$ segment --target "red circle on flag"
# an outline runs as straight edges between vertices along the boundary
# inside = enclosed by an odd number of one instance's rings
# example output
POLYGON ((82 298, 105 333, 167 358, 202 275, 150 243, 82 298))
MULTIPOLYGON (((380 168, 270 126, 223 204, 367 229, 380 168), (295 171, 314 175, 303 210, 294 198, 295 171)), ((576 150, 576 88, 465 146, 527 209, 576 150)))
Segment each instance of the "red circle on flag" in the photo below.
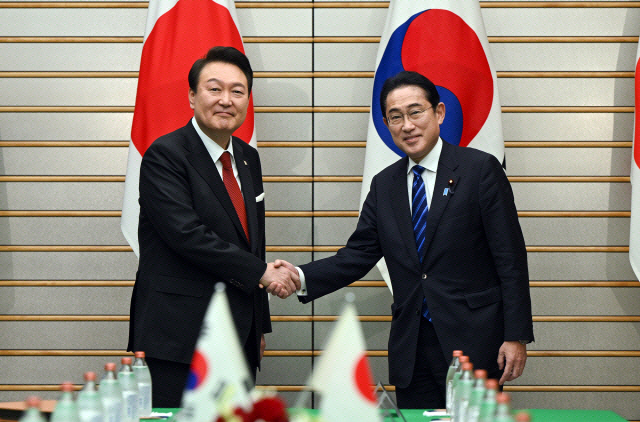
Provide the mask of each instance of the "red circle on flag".
POLYGON ((375 404, 376 400, 374 392, 372 388, 373 380, 367 356, 363 354, 358 361, 354 373, 354 380, 358 391, 363 398, 368 401, 375 404))

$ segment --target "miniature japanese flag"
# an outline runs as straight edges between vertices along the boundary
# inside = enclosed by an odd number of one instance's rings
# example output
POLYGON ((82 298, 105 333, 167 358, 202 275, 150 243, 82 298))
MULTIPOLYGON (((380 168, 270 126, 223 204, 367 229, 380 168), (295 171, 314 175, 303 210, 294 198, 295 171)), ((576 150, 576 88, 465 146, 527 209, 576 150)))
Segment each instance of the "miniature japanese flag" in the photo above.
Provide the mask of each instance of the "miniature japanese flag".
POLYGON ((354 305, 349 303, 332 331, 327 345, 309 382, 309 386, 321 394, 320 408, 320 415, 323 420, 334 422, 348 422, 363 421, 378 422, 382 421, 376 405, 376 399, 373 388, 373 379, 366 352, 366 347, 362 330, 354 305))

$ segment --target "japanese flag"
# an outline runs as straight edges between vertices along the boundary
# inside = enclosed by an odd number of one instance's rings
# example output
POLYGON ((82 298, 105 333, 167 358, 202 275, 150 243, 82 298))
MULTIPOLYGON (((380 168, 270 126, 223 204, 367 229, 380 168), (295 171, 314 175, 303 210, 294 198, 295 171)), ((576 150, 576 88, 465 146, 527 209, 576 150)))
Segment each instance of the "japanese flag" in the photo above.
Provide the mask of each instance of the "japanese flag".
POLYGON ((631 214, 629 254, 631 265, 635 273, 636 278, 640 279, 640 122, 638 118, 638 111, 640 107, 640 46, 636 57, 635 80, 635 114, 633 144, 630 174, 632 187, 631 214))
MULTIPOLYGON (((150 0, 139 74, 136 100, 128 158, 121 223, 123 235, 135 253, 139 255, 138 237, 137 233, 139 213, 139 173, 142 156, 153 141, 163 135, 184 126, 193 115, 188 100, 188 72, 195 61, 205 55, 209 49, 215 46, 231 46, 244 53, 243 43, 238 28, 234 2, 229 0, 150 0)), ((255 147, 254 114, 252 97, 250 99, 246 120, 234 135, 255 147)))
POLYGON ((331 334, 324 350, 309 382, 310 387, 321 394, 320 409, 320 414, 323 420, 337 422, 371 421, 372 422, 381 421, 373 388, 373 380, 367 356, 363 332, 353 304, 348 304, 340 317, 331 334))

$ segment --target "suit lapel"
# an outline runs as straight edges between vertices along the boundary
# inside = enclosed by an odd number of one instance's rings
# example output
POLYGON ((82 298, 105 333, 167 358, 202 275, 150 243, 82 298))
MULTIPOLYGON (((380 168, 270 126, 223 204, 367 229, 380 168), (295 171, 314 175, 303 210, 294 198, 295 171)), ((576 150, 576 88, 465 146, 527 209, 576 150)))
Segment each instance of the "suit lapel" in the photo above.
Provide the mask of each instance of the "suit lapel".
MULTIPOLYGON (((457 185, 459 176, 454 172, 458 165, 457 159, 455 155, 455 148, 443 140, 443 146, 438 165, 434 190, 429 208, 427 219, 427 224, 425 236, 425 252, 428 253, 431 242, 439 224, 440 220, 452 194, 447 192, 445 195, 445 189, 450 187, 449 181, 453 179, 453 187, 457 185)), ((427 259, 423 260, 426 264, 427 259)))
POLYGON ((210 187, 222 207, 227 213, 232 221, 236 229, 248 245, 248 241, 234 207, 221 177, 220 176, 210 155, 199 136, 190 122, 187 126, 190 151, 187 155, 188 160, 210 187))
POLYGON ((409 203, 409 194, 407 186, 407 174, 408 158, 406 157, 398 162, 396 171, 392 179, 392 184, 390 192, 392 208, 393 208, 398 226, 399 234, 401 239, 410 239, 410 241, 404 241, 408 254, 415 263, 419 266, 419 259, 415 242, 415 236, 413 230, 413 224, 411 214, 411 209, 409 203))
POLYGON ((246 209, 248 226, 252 250, 256 255, 258 251, 258 247, 261 243, 259 238, 260 234, 258 223, 256 203, 256 198, 253 180, 248 164, 243 155, 242 149, 234 139, 231 140, 234 142, 234 149, 235 161, 239 176, 246 209))

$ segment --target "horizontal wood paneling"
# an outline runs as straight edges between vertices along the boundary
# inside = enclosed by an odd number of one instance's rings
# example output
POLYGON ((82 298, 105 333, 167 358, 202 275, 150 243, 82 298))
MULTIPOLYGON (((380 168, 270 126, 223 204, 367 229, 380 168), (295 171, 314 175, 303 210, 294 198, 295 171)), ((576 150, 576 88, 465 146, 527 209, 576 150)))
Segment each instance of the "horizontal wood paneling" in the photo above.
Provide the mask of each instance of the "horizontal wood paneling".
MULTIPOLYGON (((0 374, 15 379, 0 384, 0 399, 22 399, 29 390, 55 398, 63 373, 81 383, 79 367, 99 369, 105 361, 126 354, 127 305, 137 263, 118 232, 124 173, 147 2, 134 1, 32 2, 0 2, 0 56, 13 58, 0 63, 0 215, 0 336, 7 339, 0 351, 0 374), (65 295, 82 297, 84 301, 64 306, 65 295), (26 370, 41 364, 40 374, 26 370)), ((519 407, 576 407, 613 408, 628 419, 640 419, 635 397, 639 389, 631 371, 615 378, 640 355, 638 284, 628 263, 629 165, 633 127, 633 82, 640 16, 640 1, 480 1, 501 92, 507 166, 527 243, 537 342, 529 346, 527 371, 521 379, 506 387, 519 407)), ((379 38, 389 2, 236 1, 247 52, 256 71, 256 125, 265 173, 269 259, 281 257, 298 264, 332 254, 345 242, 357 219, 372 78, 379 38), (284 155, 296 165, 281 166, 284 155)), ((294 299, 271 302, 275 331, 269 337, 261 385, 271 385, 295 401, 342 305, 342 292, 305 307, 294 299), (292 367, 289 375, 279 373, 281 367, 292 367)), ((349 288, 355 293, 376 379, 387 380, 386 352, 391 296, 376 269, 349 288)))

